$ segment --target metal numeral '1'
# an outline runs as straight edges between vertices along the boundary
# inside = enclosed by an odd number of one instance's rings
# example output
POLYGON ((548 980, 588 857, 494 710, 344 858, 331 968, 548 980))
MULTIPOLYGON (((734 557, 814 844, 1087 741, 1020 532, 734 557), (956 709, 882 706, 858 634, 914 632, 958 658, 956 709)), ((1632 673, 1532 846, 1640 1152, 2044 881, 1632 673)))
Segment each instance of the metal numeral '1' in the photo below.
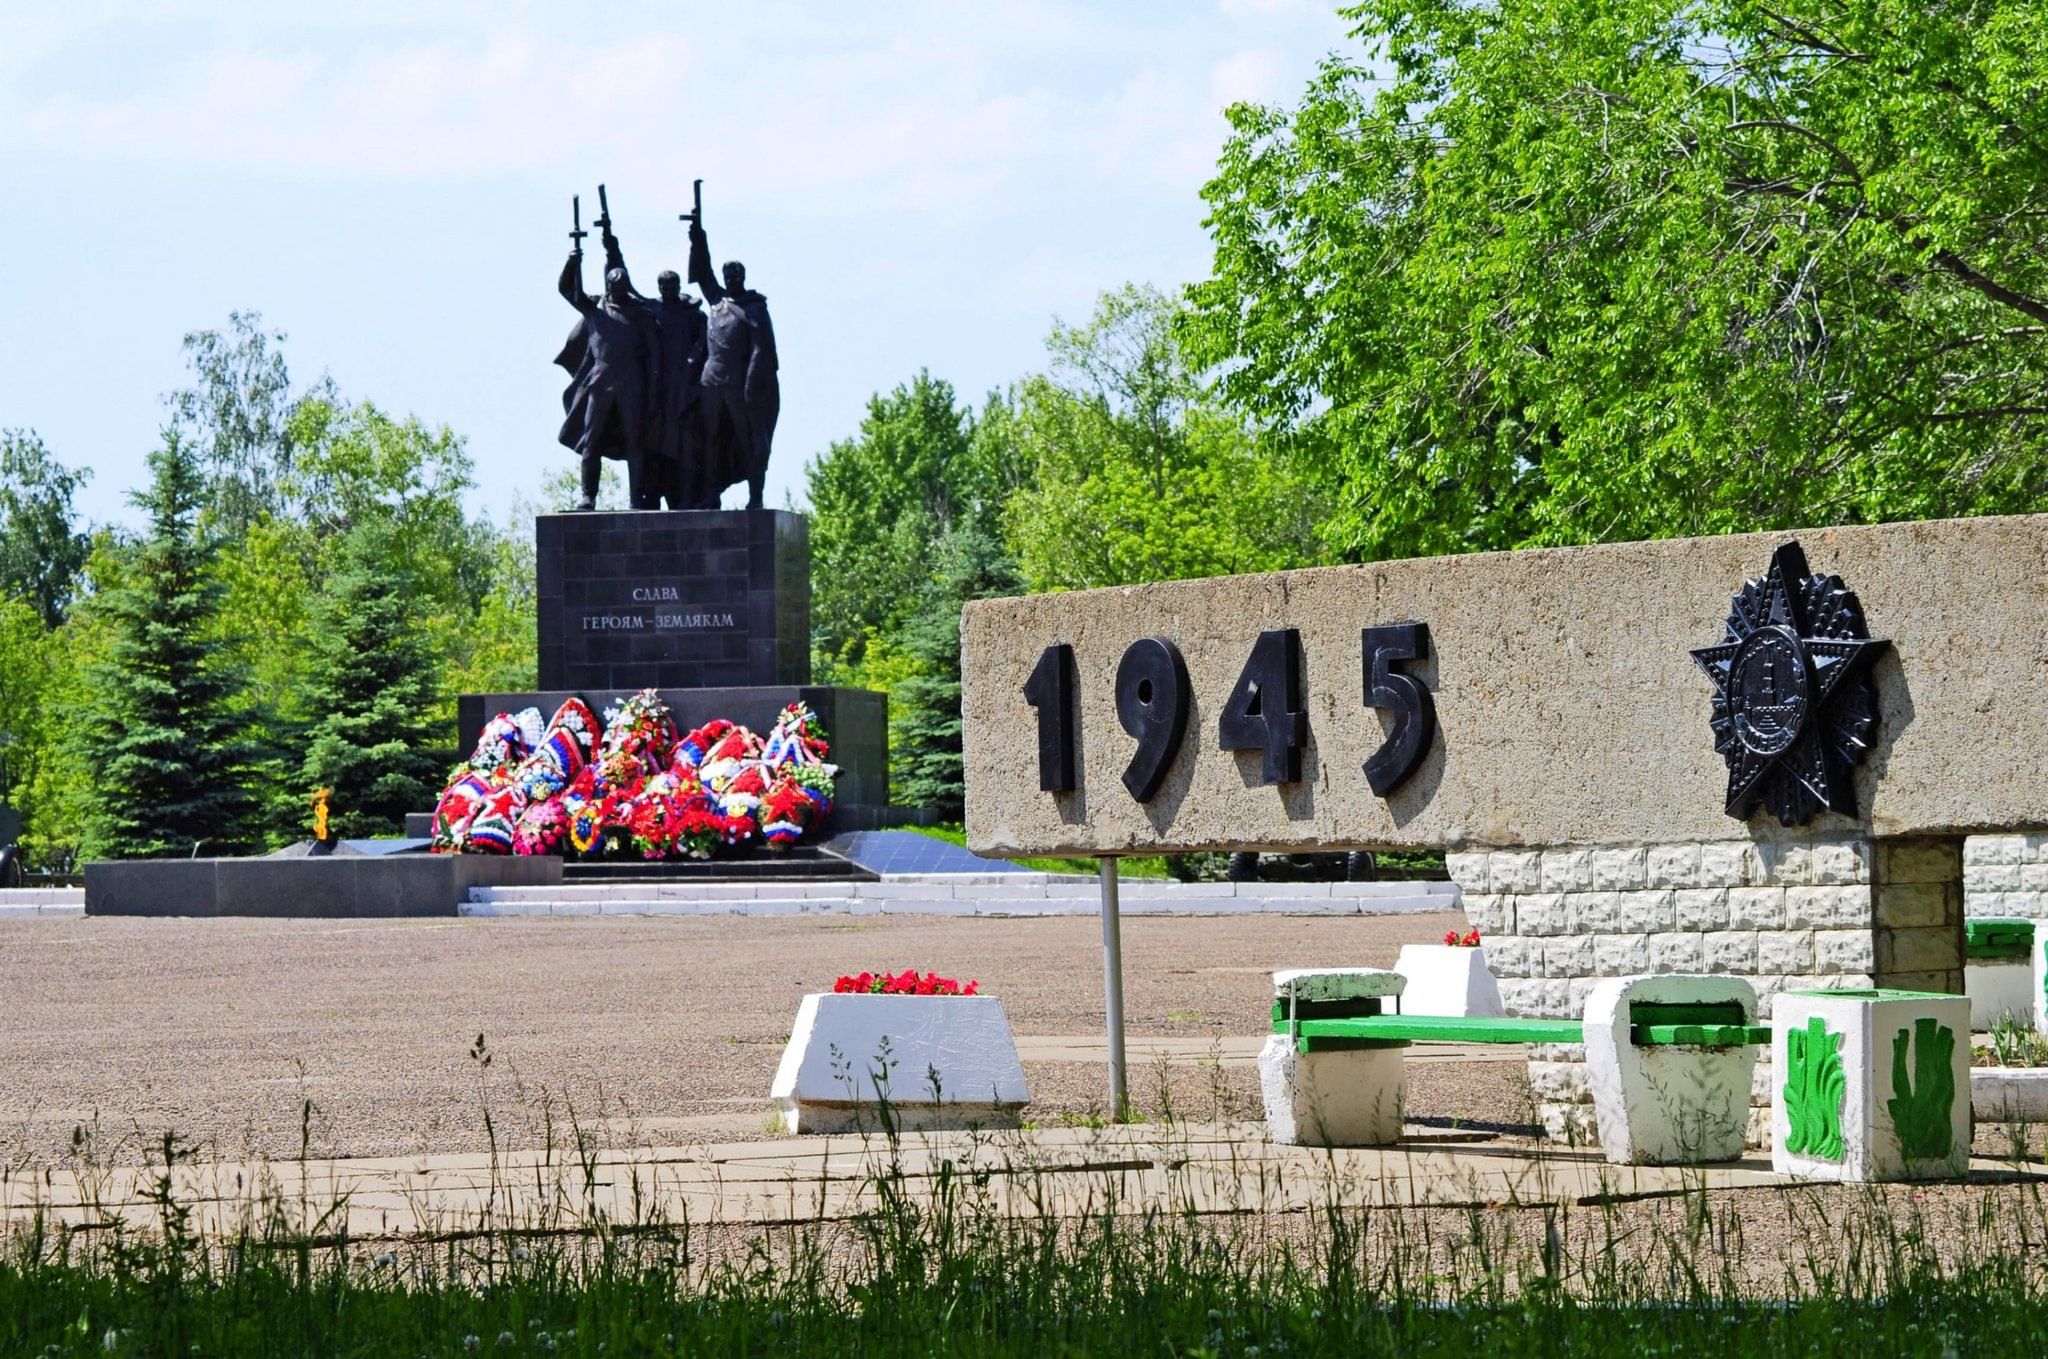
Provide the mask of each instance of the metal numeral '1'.
POLYGON ((1077 785, 1075 714, 1076 668, 1071 644, 1057 644, 1046 647, 1023 688, 1023 696, 1037 710, 1040 786, 1043 792, 1071 792, 1077 785))
POLYGON ((1429 652, 1428 626, 1420 621, 1365 628, 1362 633, 1365 699, 1367 706, 1393 712, 1393 730, 1364 766, 1370 788, 1376 797, 1387 798, 1414 773, 1429 749, 1436 724, 1432 695, 1416 678, 1391 668, 1397 662, 1419 659, 1429 652))

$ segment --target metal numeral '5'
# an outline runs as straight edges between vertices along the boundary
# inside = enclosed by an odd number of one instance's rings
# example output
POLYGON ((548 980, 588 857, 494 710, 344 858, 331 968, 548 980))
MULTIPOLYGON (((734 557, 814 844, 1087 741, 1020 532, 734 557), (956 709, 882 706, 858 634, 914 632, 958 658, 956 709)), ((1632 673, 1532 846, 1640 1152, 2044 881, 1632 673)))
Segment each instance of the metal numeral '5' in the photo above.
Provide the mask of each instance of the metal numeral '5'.
POLYGON ((1392 669, 1396 662, 1420 659, 1428 654, 1430 642, 1427 625, 1418 621, 1365 628, 1362 632, 1365 703, 1372 708, 1393 711, 1393 729, 1383 744, 1363 766, 1372 792, 1383 799, 1389 796, 1414 773, 1430 747, 1436 724, 1432 695, 1415 677, 1392 669))

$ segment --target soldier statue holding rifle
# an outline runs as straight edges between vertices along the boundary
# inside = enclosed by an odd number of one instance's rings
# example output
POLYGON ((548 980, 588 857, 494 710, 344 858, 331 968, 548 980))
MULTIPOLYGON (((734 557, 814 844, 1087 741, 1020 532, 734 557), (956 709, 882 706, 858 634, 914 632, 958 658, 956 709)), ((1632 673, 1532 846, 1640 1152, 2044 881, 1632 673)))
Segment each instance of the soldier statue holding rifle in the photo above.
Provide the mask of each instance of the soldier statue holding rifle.
POLYGON ((779 409, 778 359, 773 331, 764 295, 745 286, 745 266, 736 260, 724 263, 722 284, 714 275, 700 206, 690 217, 689 276, 712 305, 708 321, 708 351, 702 375, 705 455, 712 481, 722 486, 744 479, 749 486, 749 509, 762 509, 764 480, 779 409))
MULTIPOLYGON (((575 450, 581 458, 581 511, 594 509, 605 457, 625 462, 633 508, 658 508, 660 491, 652 484, 648 433, 656 396, 659 338, 653 321, 632 289, 622 262, 608 261, 601 298, 582 292, 582 239, 587 233, 580 227, 580 200, 571 200, 575 215, 571 252, 558 282, 560 294, 581 314, 556 362, 571 373, 570 383, 563 396, 565 419, 558 436, 561 443, 575 450)), ((602 211, 598 225, 610 245, 609 211, 602 211)))

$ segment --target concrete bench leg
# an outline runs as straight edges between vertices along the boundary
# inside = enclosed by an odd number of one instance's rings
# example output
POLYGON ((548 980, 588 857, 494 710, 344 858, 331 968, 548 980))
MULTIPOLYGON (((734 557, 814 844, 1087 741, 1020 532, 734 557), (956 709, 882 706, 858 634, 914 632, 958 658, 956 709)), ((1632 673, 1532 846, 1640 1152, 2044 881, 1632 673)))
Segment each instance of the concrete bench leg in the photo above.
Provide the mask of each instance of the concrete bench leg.
POLYGON ((1961 1178, 1966 1175, 1972 1135, 1969 1058, 1969 1000, 1962 996, 1882 990, 1788 990, 1775 998, 1773 1022, 1773 1169, 1805 1179, 1857 1182, 1961 1178))
POLYGON ((1601 981, 1589 995, 1583 1020, 1589 1077, 1602 1149, 1608 1161, 1625 1164, 1689 1164, 1740 1159, 1743 1148, 1758 1048, 1637 1047, 1630 1041, 1631 1007, 1637 1003, 1740 1003, 1746 1023, 1754 1023, 1757 1004, 1754 988, 1741 979, 1724 976, 1650 975, 1601 981))
POLYGON ((1270 1140, 1280 1144, 1343 1147, 1378 1146, 1398 1142, 1403 1129, 1405 1096, 1405 1044, 1370 1049, 1299 1053, 1288 1034, 1271 1034, 1261 1052, 1258 1063, 1270 1140))

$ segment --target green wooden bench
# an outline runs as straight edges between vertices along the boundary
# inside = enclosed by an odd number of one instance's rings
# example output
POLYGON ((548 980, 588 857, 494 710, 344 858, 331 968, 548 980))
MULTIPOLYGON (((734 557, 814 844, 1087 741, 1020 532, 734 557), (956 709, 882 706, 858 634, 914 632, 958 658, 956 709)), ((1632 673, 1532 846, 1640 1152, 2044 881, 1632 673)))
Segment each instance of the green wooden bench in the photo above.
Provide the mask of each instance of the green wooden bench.
POLYGON ((1591 992, 1583 1020, 1401 1014, 1398 1008, 1403 981, 1398 975, 1364 969, 1294 970, 1275 974, 1269 1037, 1259 1061, 1270 1138, 1279 1143, 1350 1146, 1387 1145, 1402 1136, 1405 1074, 1402 1050, 1416 1043, 1497 1044, 1585 1044, 1589 1083, 1603 1149, 1611 1159, 1638 1164, 1731 1159, 1740 1155, 1749 1118, 1751 1077, 1758 1049, 1770 1046, 1772 1030, 1755 1022, 1756 996, 1747 982, 1734 977, 1640 976, 1602 980, 1591 992))
MULTIPOLYGON (((1352 1000, 1294 1001, 1291 1015, 1288 1001, 1276 1000, 1272 1007, 1272 1033, 1290 1035, 1300 1053, 1406 1046, 1411 1043, 1583 1043, 1586 1034, 1583 1021, 1559 1019, 1415 1016, 1383 1011, 1381 997, 1352 1000)), ((1740 1003, 1660 1004, 1638 1001, 1631 1012, 1630 1040, 1638 1046, 1728 1047, 1749 1045, 1768 1046, 1772 1038, 1769 1026, 1747 1024, 1740 1003)))

